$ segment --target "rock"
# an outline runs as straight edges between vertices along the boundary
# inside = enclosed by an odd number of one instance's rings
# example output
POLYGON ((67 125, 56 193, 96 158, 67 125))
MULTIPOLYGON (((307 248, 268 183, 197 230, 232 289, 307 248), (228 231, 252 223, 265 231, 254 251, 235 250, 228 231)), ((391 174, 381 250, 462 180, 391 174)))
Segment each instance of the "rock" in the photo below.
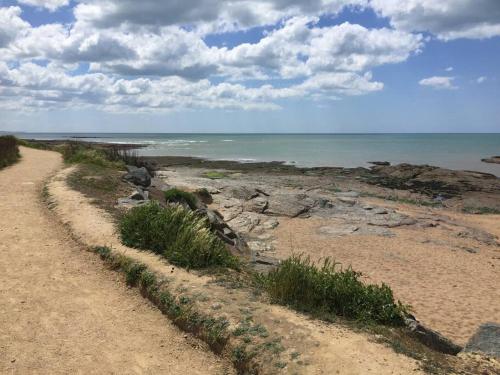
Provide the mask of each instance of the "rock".
POLYGON ((233 187, 230 192, 232 197, 235 198, 242 200, 249 200, 259 196, 259 192, 256 191, 256 189, 244 187, 245 186, 241 186, 239 187, 233 187))
POLYGON ((128 173, 123 176, 124 180, 132 183, 139 186, 146 187, 150 186, 151 182, 151 177, 148 171, 145 167, 138 168, 134 166, 126 166, 128 173))
POLYGON ((352 198, 345 197, 344 197, 337 198, 338 201, 346 205, 350 206, 354 206, 357 202, 357 200, 352 198))
POLYGON ((139 206, 147 202, 144 200, 138 200, 127 198, 119 198, 117 202, 119 207, 123 208, 128 209, 139 206))
POLYGON ((457 234, 457 237, 462 238, 474 239, 475 240, 482 243, 489 245, 498 245, 497 241, 497 237, 485 231, 479 229, 473 228, 468 228, 468 229, 461 231, 457 234))
POLYGON ((172 189, 172 186, 169 185, 165 183, 162 179, 155 177, 156 178, 152 178, 151 181, 150 187, 155 188, 162 191, 166 191, 172 189))
POLYGON ((369 211, 373 210, 374 208, 374 207, 369 205, 365 205, 364 207, 363 205, 363 209, 369 211))
POLYGON ((194 193, 200 201, 204 203, 205 204, 209 204, 213 203, 213 199, 210 192, 206 188, 202 188, 194 191, 194 193))
POLYGON ((223 230, 229 226, 224 222, 222 215, 221 215, 216 211, 205 209, 203 213, 203 209, 198 209, 197 212, 205 215, 207 218, 212 228, 219 230, 223 230))
POLYGON ((247 233, 251 232, 259 225, 261 220, 259 214, 251 212, 244 212, 239 215, 230 221, 232 227, 236 230, 241 233, 247 233))
POLYGON ((323 235, 334 236, 343 236, 352 234, 359 230, 359 226, 351 225, 338 225, 334 226, 327 226, 321 227, 317 230, 319 234, 323 235))
POLYGON ((481 159, 481 161, 487 163, 491 163, 500 164, 500 156, 491 156, 493 157, 481 159))
POLYGON ((293 195, 295 194, 277 194, 270 197, 268 201, 268 207, 265 211, 265 215, 278 216, 284 216, 293 218, 305 213, 311 209, 314 205, 314 201, 303 194, 293 195))
POLYGON ((248 241, 247 244, 249 248, 253 251, 257 253, 273 251, 274 250, 274 246, 264 241, 248 241))
POLYGON ((419 322, 413 318, 406 318, 405 323, 407 327, 414 336, 421 342, 425 345, 433 349, 445 354, 454 355, 458 354, 462 349, 462 347, 456 344, 436 331, 426 327, 419 322))
POLYGON ((244 211, 249 211, 258 213, 262 213, 266 210, 268 206, 268 202, 266 198, 257 197, 252 199, 245 202, 243 206, 244 211))
POLYGON ((372 210, 373 214, 379 215, 383 215, 388 214, 388 213, 387 209, 379 207, 372 210))
POLYGON ((371 161, 367 163, 377 166, 390 166, 391 164, 390 162, 384 161, 371 161))
POLYGON ((279 221, 273 218, 268 220, 267 220, 261 224, 262 228, 266 230, 270 230, 274 229, 279 226, 279 221))
POLYGON ((433 197, 439 196, 445 199, 463 195, 468 192, 480 192, 493 193, 498 195, 500 191, 500 179, 491 174, 479 172, 453 170, 427 165, 413 165, 404 163, 393 166, 375 166, 371 168, 372 177, 367 182, 389 188, 394 189, 407 190, 433 197))
POLYGON ((145 191, 139 187, 137 187, 136 191, 131 194, 128 198, 134 200, 138 200, 143 201, 148 200, 149 196, 149 192, 147 191, 145 191))
POLYGON ((332 208, 333 206, 333 205, 329 199, 321 198, 317 200, 316 205, 320 208, 332 208))
POLYGON ((223 234, 227 237, 233 239, 237 238, 237 236, 235 232, 233 231, 228 227, 227 227, 222 230, 223 234))
POLYGON ((479 328, 474 335, 470 338, 465 347, 463 351, 466 352, 471 352, 480 353, 489 356, 500 358, 500 324, 496 323, 483 323, 479 328))
POLYGON ((360 193, 355 191, 349 191, 347 192, 338 192, 335 194, 337 197, 354 198, 358 198, 360 195, 360 193))
POLYGON ((402 215, 393 213, 388 215, 379 215, 367 221, 367 225, 380 226, 390 228, 409 225, 413 225, 417 223, 415 219, 402 215))

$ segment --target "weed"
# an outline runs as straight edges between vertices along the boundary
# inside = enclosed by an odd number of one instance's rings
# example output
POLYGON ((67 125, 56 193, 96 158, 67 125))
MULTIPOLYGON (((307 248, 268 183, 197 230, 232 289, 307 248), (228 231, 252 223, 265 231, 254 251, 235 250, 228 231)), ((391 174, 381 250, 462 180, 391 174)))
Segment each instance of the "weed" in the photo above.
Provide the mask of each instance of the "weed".
POLYGON ((222 179, 227 177, 227 174, 224 173, 219 171, 208 171, 202 174, 203 177, 208 178, 213 180, 216 179, 222 179))
POLYGON ((14 136, 0 136, 0 169, 8 166, 16 162, 20 157, 17 140, 14 136))
POLYGON ((132 286, 136 286, 138 282, 140 279, 142 272, 146 270, 147 267, 143 264, 139 263, 132 263, 128 268, 126 272, 126 279, 127 285, 132 286))
POLYGON ((392 291, 387 285, 366 285, 359 280, 361 274, 351 269, 337 270, 338 265, 327 258, 320 267, 310 261, 309 257, 293 256, 281 263, 277 269, 262 277, 263 285, 274 301, 285 305, 289 305, 299 310, 315 313, 328 313, 343 316, 350 319, 394 325, 401 325, 408 308, 399 302, 395 302, 392 291))
POLYGON ((99 254, 99 255, 102 260, 106 260, 110 258, 111 256, 111 250, 110 248, 101 246, 102 247, 97 247, 94 249, 97 254, 99 254))
POLYGON ((134 208, 124 215, 120 223, 120 229, 122 241, 125 245, 137 248, 150 250, 162 255, 172 263, 176 265, 188 268, 202 268, 214 266, 221 266, 233 268, 238 268, 238 260, 229 251, 218 237, 211 232, 205 219, 198 216, 193 212, 178 206, 161 207, 158 203, 152 202, 142 206, 134 208))
POLYGON ((164 194, 166 202, 175 203, 179 203, 186 202, 191 209, 196 209, 197 205, 197 199, 195 195, 189 192, 174 188, 164 192, 164 194))

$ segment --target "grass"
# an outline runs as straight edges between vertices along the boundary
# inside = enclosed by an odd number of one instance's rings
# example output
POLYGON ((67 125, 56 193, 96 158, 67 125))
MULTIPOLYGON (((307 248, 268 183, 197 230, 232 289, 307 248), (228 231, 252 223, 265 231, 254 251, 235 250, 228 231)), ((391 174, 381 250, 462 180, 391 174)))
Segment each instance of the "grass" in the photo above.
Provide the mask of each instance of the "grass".
POLYGON ((58 151, 60 151, 65 162, 71 164, 88 164, 103 167, 107 167, 123 169, 125 163, 122 161, 114 160, 110 160, 105 152, 101 149, 75 142, 69 142, 54 148, 58 151))
POLYGON ((166 202, 170 202, 175 203, 175 202, 184 201, 188 204, 191 209, 196 209, 197 205, 197 201, 198 201, 195 195, 189 192, 174 188, 164 192, 164 194, 166 202))
POLYGON ((205 218, 200 217, 193 212, 185 209, 181 206, 161 207, 156 201, 142 206, 133 208, 123 216, 119 225, 122 241, 125 245, 136 248, 150 250, 165 257, 173 264, 183 267, 196 269, 219 266, 237 269, 239 265, 237 258, 233 256, 218 237, 212 233, 205 218))
POLYGON ((216 179, 222 179, 227 177, 227 174, 224 173, 219 171, 208 171, 202 174, 203 177, 208 178, 213 180, 216 179))
POLYGON ((321 266, 315 264, 307 257, 293 256, 281 263, 279 267, 268 274, 261 276, 263 285, 273 301, 284 305, 288 305, 302 311, 320 314, 332 314, 360 321, 399 326, 403 324, 404 315, 408 313, 409 308, 394 300, 392 290, 386 285, 366 285, 360 279, 361 274, 351 269, 338 270, 338 265, 326 258, 321 266))
POLYGON ((0 169, 8 166, 16 162, 20 157, 17 140, 14 136, 0 136, 0 169))

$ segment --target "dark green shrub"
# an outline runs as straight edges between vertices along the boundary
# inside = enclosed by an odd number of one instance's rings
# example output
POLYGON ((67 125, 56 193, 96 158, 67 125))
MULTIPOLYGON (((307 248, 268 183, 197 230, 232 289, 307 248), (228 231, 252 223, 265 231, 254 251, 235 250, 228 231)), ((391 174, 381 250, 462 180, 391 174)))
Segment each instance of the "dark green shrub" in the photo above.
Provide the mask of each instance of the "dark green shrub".
POLYGON ((120 229, 122 241, 125 245, 141 249, 151 250, 166 257, 170 262, 176 265, 189 268, 203 268, 213 266, 224 266, 234 268, 238 268, 238 260, 232 256, 224 244, 215 234, 211 232, 207 220, 180 206, 171 206, 164 208, 157 203, 153 202, 145 205, 134 208, 124 215, 120 223, 120 229))
POLYGON ((279 303, 292 306, 300 310, 316 313, 323 313, 339 315, 345 318, 377 323, 399 325, 403 323, 403 319, 407 311, 407 307, 395 301, 392 291, 387 285, 366 285, 359 279, 361 274, 351 269, 337 270, 337 265, 326 258, 320 268, 307 257, 294 256, 282 262, 278 268, 262 278, 265 287, 273 300, 279 303))
POLYGON ((184 191, 179 189, 174 188, 164 192, 164 194, 166 202, 177 203, 184 201, 188 204, 191 209, 196 209, 197 205, 197 199, 195 195, 189 192, 184 191))
POLYGON ((10 136, 0 136, 0 169, 10 165, 16 162, 20 157, 17 141, 16 137, 10 136))
POLYGON ((139 263, 132 263, 128 268, 126 271, 126 283, 130 286, 136 286, 141 277, 142 273, 148 268, 143 264, 139 263))

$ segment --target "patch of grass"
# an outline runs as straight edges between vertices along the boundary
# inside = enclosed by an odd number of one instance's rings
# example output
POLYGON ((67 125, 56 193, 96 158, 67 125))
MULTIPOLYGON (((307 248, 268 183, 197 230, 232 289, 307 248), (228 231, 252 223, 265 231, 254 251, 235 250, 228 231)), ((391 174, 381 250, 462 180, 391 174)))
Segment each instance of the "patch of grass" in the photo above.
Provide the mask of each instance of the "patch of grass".
POLYGON ((216 179, 222 179, 227 177, 227 174, 219 171, 208 171, 203 173, 202 177, 208 178, 213 180, 216 179))
POLYGON ((69 142, 56 147, 56 150, 60 151, 66 163, 75 164, 89 164, 102 167, 123 168, 125 164, 121 161, 111 161, 103 150, 90 146, 75 142, 69 142))
POLYGON ((489 207, 465 207, 461 210, 465 213, 472 214, 500 214, 500 210, 495 208, 489 207))
POLYGON ((173 264, 183 267, 195 269, 220 266, 238 269, 239 265, 237 258, 232 255, 221 240, 211 231, 206 220, 193 212, 185 209, 181 206, 162 207, 156 202, 149 203, 132 209, 122 217, 119 225, 122 241, 125 245, 141 249, 150 250, 165 257, 173 264))
POLYGON ((126 270, 126 279, 127 285, 132 286, 136 286, 141 277, 142 273, 148 268, 143 264, 139 263, 132 263, 126 270))
POLYGON ((408 313, 408 307, 395 300, 391 289, 386 285, 366 285, 360 279, 361 274, 351 269, 338 270, 338 265, 327 258, 320 267, 314 264, 309 257, 293 256, 281 263, 279 267, 268 274, 261 276, 263 285, 273 300, 278 303, 291 306, 299 310, 319 314, 333 314, 342 316, 348 319, 392 325, 403 325, 404 316, 408 313))
POLYGON ((185 201, 189 206, 192 209, 196 209, 197 205, 197 199, 195 195, 189 192, 174 188, 164 192, 164 194, 166 202, 171 202, 173 203, 185 201))
POLYGON ((20 157, 17 140, 14 136, 0 136, 0 169, 8 166, 16 162, 20 157))

